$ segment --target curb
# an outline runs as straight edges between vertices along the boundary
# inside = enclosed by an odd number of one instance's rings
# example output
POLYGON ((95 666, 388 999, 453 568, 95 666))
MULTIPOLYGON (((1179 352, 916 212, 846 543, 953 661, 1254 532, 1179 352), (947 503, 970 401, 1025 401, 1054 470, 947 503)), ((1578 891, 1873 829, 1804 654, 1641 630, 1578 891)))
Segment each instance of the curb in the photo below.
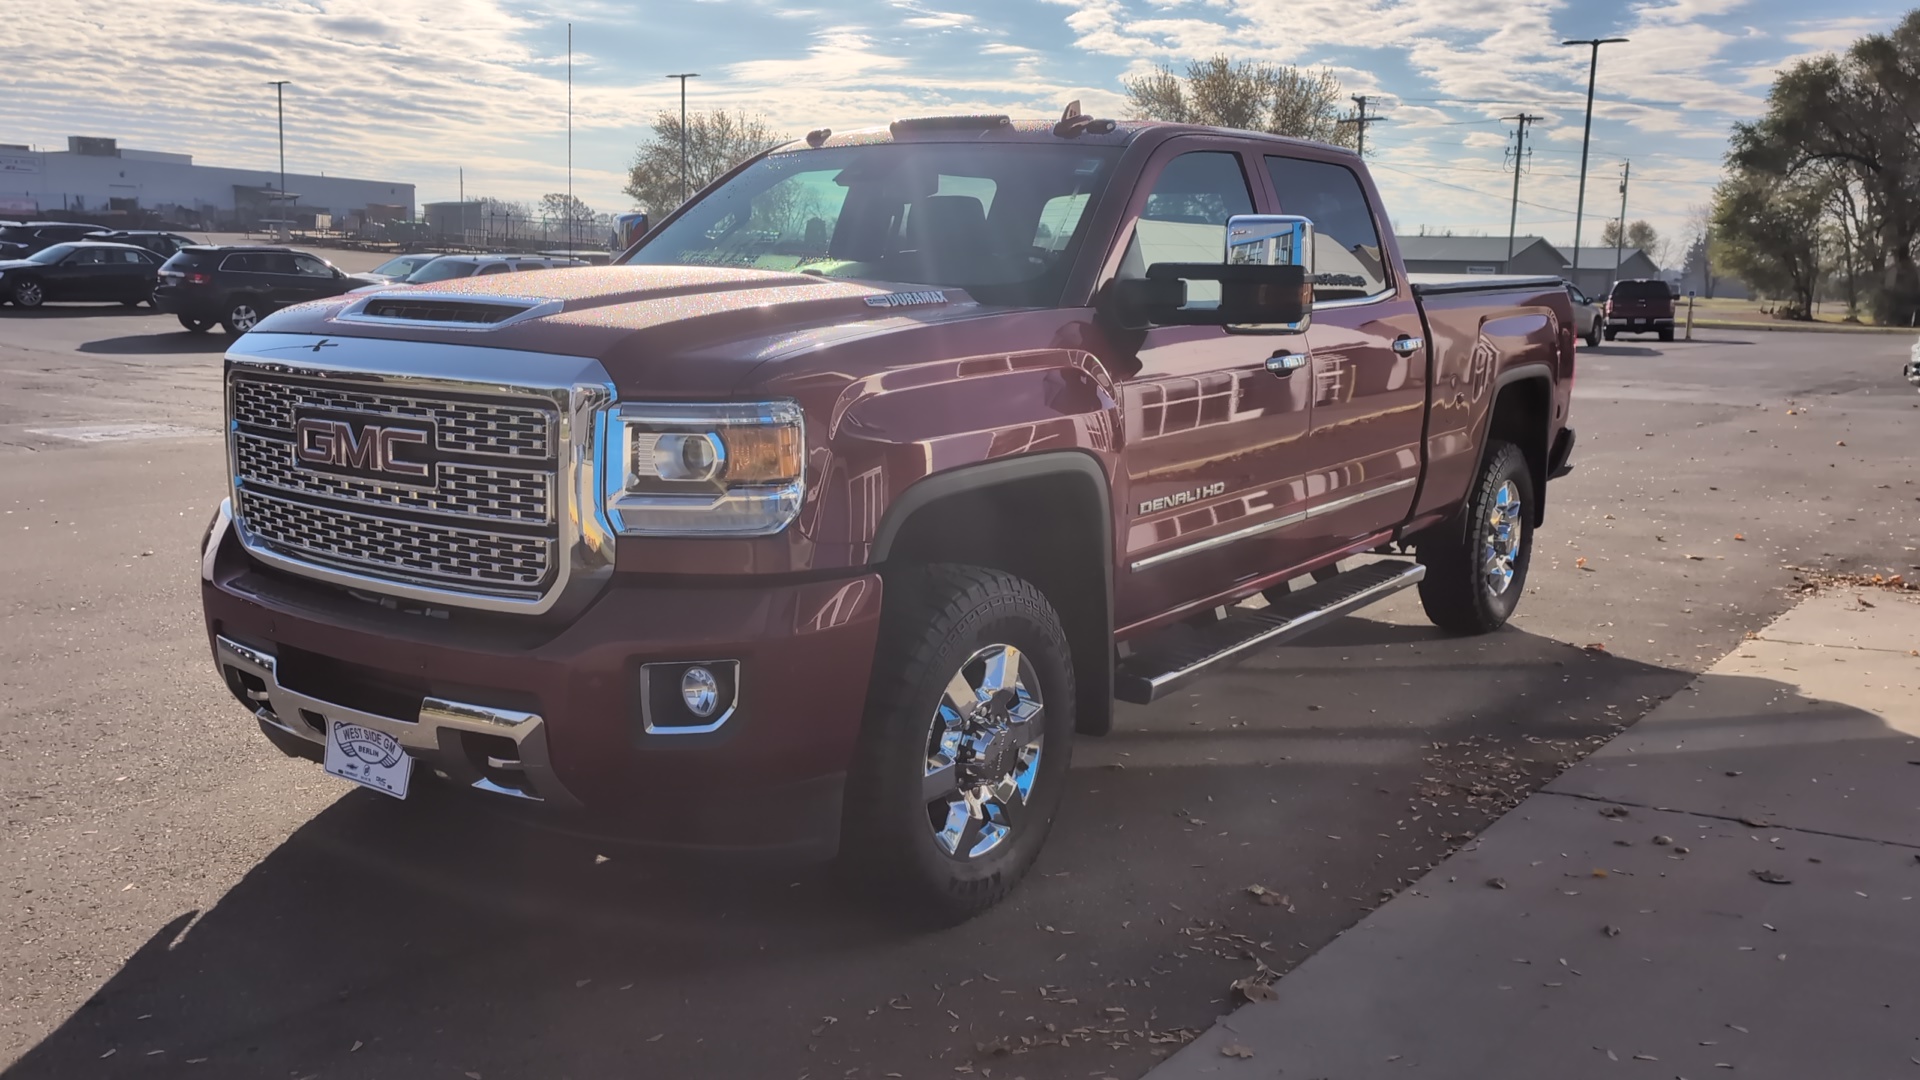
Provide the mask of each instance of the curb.
MULTIPOLYGON (((1752 323, 1723 320, 1697 319, 1692 324, 1695 329, 1731 330, 1755 332, 1793 332, 1851 334, 1907 334, 1920 335, 1920 329, 1856 325, 1845 325, 1814 323, 1752 323)), ((1678 327, 1684 333, 1684 322, 1678 327)))

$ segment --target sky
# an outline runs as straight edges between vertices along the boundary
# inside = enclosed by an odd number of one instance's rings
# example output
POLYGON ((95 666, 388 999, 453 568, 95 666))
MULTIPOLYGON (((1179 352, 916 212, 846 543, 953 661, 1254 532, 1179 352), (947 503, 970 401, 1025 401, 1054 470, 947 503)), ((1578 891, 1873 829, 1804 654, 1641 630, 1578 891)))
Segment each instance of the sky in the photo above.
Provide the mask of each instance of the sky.
POLYGON ((1693 209, 1709 201, 1730 124, 1759 115, 1777 69, 1894 25, 1903 5, 1863 0, 1828 6, 1785 0, 574 0, 171 0, 17 0, 0 28, 0 142, 62 150, 69 134, 116 137, 124 147, 191 153, 199 164, 276 168, 273 79, 291 79, 286 101, 288 171, 414 182, 421 203, 466 195, 530 200, 567 187, 567 26, 572 23, 572 190, 598 210, 626 210, 625 170, 659 110, 679 108, 678 85, 665 74, 691 71, 689 109, 747 109, 794 136, 818 127, 853 128, 913 115, 990 112, 1051 117, 1075 97, 1090 114, 1125 117, 1124 78, 1215 54, 1329 69, 1388 119, 1370 129, 1368 156, 1396 229, 1506 235, 1513 175, 1504 168, 1515 112, 1540 115, 1521 187, 1520 232, 1570 244, 1574 228, 1589 50, 1560 46, 1563 38, 1630 37, 1600 53, 1584 234, 1593 246, 1604 221, 1618 215, 1621 163, 1633 162, 1627 213, 1679 238, 1693 209))

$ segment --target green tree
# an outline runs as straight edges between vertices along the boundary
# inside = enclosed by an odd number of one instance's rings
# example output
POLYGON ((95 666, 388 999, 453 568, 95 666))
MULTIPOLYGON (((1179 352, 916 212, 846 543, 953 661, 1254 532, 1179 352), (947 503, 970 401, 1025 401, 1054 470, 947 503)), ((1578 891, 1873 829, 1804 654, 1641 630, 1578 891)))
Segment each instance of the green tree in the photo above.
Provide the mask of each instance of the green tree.
POLYGON ((1359 125, 1338 122, 1348 115, 1341 109, 1341 82, 1329 71, 1308 72, 1296 67, 1255 62, 1236 62, 1221 54, 1188 64, 1184 76, 1163 65, 1151 74, 1124 80, 1132 113, 1139 118, 1267 132, 1354 148, 1359 125))
MULTIPOLYGON (((723 110, 688 114, 686 126, 686 171, 684 189, 689 197, 745 159, 788 140, 787 136, 776 131, 759 115, 723 110)), ((660 216, 680 205, 683 191, 681 122, 678 111, 662 110, 652 123, 653 135, 638 146, 625 190, 636 206, 660 216)))
POLYGON ((1784 301, 1784 318, 1811 320, 1820 266, 1821 224, 1830 195, 1818 177, 1789 178, 1761 171, 1741 171, 1722 182, 1716 190, 1713 218, 1714 262, 1717 270, 1740 278, 1761 295, 1784 301))
POLYGON ((1728 164, 1750 174, 1763 174, 1787 181, 1770 189, 1780 192, 1799 191, 1814 183, 1808 176, 1841 176, 1856 204, 1839 211, 1850 218, 1844 240, 1849 258, 1858 263, 1871 259, 1872 287, 1867 290, 1869 307, 1881 323, 1905 324, 1920 312, 1920 270, 1913 251, 1920 236, 1920 10, 1909 12, 1890 33, 1866 36, 1844 53, 1801 61, 1780 74, 1770 91, 1768 112, 1758 122, 1735 125, 1728 164))
POLYGON ((1628 224, 1624 245, 1620 240, 1620 225, 1618 219, 1610 219, 1605 225, 1600 242, 1602 247, 1619 247, 1639 250, 1659 262, 1658 254, 1661 248, 1662 241, 1655 227, 1645 220, 1635 220, 1628 224))

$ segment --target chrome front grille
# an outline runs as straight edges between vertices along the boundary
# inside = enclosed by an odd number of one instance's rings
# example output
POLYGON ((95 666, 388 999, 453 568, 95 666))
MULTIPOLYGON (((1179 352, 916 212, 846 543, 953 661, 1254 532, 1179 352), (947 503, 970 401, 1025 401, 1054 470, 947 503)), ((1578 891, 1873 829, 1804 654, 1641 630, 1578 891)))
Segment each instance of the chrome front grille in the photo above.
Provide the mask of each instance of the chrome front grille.
POLYGON ((469 594, 533 599, 545 595, 561 570, 565 491, 561 479, 562 418, 552 397, 500 392, 498 384, 477 386, 475 394, 401 392, 400 388, 301 377, 258 368, 235 368, 228 381, 229 451, 237 519, 249 544, 302 564, 322 566, 364 577, 469 594), (418 451, 432 460, 428 476, 412 478, 367 469, 316 467, 296 456, 296 421, 312 413, 345 423, 352 430, 398 422, 432 433, 418 451))

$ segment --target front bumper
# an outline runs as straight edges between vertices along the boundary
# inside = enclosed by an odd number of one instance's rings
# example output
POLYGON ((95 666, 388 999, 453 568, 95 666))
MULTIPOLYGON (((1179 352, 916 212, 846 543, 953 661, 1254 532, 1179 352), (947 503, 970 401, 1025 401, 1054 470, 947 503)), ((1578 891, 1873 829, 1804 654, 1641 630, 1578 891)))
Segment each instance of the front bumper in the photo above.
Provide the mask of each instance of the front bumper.
POLYGON ((288 752, 317 757, 330 721, 355 722, 393 735, 417 759, 416 771, 545 813, 589 815, 591 828, 672 847, 830 850, 838 834, 841 790, 858 736, 878 627, 882 583, 877 575, 775 586, 687 587, 615 579, 583 613, 562 625, 526 617, 459 614, 368 598, 260 568, 243 552, 224 506, 202 560, 202 594, 209 640, 223 679, 275 743, 288 752), (643 664, 737 660, 736 706, 717 730, 676 730, 648 724, 642 713, 643 664))

